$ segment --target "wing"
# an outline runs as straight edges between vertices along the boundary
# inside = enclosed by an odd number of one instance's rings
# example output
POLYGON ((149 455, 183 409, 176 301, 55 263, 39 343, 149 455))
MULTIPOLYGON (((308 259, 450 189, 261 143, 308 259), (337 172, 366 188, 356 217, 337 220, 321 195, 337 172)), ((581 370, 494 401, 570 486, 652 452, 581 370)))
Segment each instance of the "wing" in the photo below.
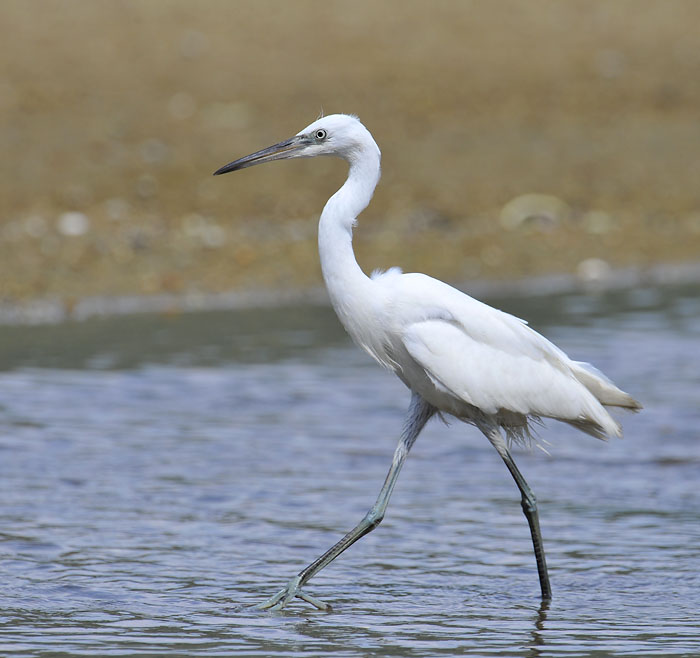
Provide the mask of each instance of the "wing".
POLYGON ((590 421, 602 427, 606 433, 618 434, 618 426, 591 392, 576 378, 575 365, 566 354, 520 320, 469 297, 447 285, 423 275, 404 275, 394 285, 394 328, 408 354, 418 363, 437 390, 450 395, 491 414, 506 410, 526 415, 535 415, 580 423, 590 421))
POLYGON ((436 387, 490 414, 496 414, 502 409, 524 414, 573 419, 580 415, 580 405, 576 404, 582 390, 586 390, 576 379, 542 359, 504 351, 496 346, 476 340, 458 324, 436 319, 411 324, 403 331, 403 344, 410 355, 419 363, 436 387))

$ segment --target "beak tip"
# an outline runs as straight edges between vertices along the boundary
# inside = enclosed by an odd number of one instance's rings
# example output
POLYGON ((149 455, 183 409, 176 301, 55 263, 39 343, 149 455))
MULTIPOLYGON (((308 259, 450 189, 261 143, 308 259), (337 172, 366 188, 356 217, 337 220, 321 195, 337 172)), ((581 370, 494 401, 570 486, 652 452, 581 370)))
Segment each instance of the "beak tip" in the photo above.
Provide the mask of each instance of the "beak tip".
POLYGON ((229 172, 234 170, 236 169, 230 165, 234 163, 226 165, 216 170, 213 174, 213 176, 218 176, 229 172))

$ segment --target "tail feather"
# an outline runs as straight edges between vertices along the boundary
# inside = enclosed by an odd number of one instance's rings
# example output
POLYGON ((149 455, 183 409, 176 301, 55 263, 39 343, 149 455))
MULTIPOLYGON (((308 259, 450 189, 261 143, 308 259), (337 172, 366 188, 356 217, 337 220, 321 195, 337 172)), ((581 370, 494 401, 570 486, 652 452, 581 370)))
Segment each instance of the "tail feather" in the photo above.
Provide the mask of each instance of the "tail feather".
POLYGON ((574 375, 598 400, 602 405, 618 407, 629 409, 635 411, 642 409, 641 403, 625 392, 620 389, 608 378, 601 372, 589 363, 581 362, 573 362, 574 365, 573 370, 574 375))
POLYGON ((622 426, 610 417, 606 421, 605 425, 590 419, 567 419, 562 421, 579 430, 596 438, 604 441, 611 437, 622 437, 622 426))

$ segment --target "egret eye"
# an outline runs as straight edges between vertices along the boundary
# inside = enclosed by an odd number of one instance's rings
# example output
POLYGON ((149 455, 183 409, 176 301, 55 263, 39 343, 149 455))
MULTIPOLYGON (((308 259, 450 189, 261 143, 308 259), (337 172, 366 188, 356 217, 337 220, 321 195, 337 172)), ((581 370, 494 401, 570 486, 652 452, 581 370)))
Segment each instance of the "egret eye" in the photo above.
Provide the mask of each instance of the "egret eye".
POLYGON ((318 140, 323 140, 327 137, 327 132, 323 129, 318 129, 314 134, 315 138, 318 140))

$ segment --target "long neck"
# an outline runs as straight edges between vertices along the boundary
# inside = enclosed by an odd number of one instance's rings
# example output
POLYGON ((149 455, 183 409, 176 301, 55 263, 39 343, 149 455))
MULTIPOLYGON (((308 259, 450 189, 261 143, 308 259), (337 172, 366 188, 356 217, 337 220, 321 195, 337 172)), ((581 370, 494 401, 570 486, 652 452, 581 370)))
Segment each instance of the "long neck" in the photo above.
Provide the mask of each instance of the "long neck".
POLYGON ((380 176, 380 157, 378 149, 363 151, 360 156, 350 161, 349 175, 344 185, 329 199, 320 218, 318 238, 320 258, 323 276, 333 305, 343 324, 348 328, 348 323, 352 314, 352 308, 362 297, 361 293, 370 282, 369 278, 364 274, 356 261, 352 246, 352 232, 357 216, 368 206, 380 176))

